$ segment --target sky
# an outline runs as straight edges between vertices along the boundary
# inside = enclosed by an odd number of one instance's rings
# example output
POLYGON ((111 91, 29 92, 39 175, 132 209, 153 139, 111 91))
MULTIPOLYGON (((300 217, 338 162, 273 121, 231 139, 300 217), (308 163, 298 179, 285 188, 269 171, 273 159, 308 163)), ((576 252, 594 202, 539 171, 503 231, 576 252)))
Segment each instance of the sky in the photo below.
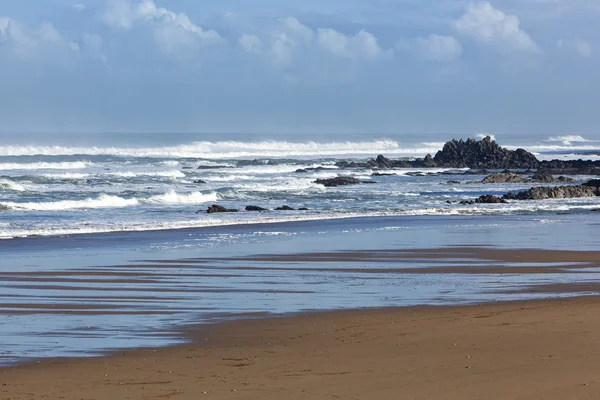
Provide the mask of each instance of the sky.
POLYGON ((369 134, 433 134, 486 132, 529 136, 576 135, 598 137, 599 111, 600 3, 596 0, 503 0, 487 1, 431 0, 203 0, 0 0, 0 132, 242 132, 281 135, 336 133, 369 134))

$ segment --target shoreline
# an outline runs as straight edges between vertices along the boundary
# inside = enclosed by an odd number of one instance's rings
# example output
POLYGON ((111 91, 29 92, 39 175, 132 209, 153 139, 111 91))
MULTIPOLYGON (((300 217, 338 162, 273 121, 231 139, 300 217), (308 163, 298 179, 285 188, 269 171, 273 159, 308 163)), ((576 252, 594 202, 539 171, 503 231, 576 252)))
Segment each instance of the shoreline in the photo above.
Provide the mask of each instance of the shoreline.
POLYGON ((569 393, 600 393, 593 378, 600 370, 593 355, 600 352, 600 336, 597 341, 594 330, 600 327, 600 303, 595 296, 564 299, 529 300, 477 305, 397 307, 300 313, 293 315, 231 321, 192 327, 181 332, 194 342, 170 347, 119 351, 103 357, 47 359, 9 367, 0 367, 0 393, 6 398, 34 399, 44 396, 70 398, 114 399, 172 397, 191 399, 201 393, 206 398, 244 399, 259 398, 331 398, 335 395, 345 398, 363 398, 392 399, 399 391, 411 398, 435 398, 460 399, 504 389, 506 395, 493 398, 562 398, 572 398, 569 393), (512 397, 518 390, 546 390, 546 397, 512 397), (524 382, 523 372, 539 377, 535 382, 524 382))

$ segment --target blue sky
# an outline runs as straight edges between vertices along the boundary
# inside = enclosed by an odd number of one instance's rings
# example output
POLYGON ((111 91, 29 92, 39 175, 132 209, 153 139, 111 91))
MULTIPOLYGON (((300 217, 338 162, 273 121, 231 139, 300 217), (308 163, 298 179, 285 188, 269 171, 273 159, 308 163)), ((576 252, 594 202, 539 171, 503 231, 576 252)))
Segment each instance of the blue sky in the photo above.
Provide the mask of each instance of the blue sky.
POLYGON ((595 137, 600 120, 599 105, 598 52, 600 5, 596 0, 516 0, 478 1, 438 0, 306 0, 301 2, 286 0, 74 0, 0 0, 0 131, 58 132, 63 131, 192 132, 331 133, 335 132, 393 134, 494 132, 538 136, 577 134, 595 137))

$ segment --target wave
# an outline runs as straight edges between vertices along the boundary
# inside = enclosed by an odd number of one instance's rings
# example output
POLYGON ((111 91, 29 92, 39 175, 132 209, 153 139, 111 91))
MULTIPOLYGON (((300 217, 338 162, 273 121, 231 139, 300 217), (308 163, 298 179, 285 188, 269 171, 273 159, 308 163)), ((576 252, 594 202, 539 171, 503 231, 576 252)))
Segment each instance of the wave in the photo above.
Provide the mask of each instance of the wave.
POLYGON ((25 188, 21 185, 17 183, 7 179, 0 179, 0 190, 24 191, 25 191, 25 188))
POLYGON ((143 201, 149 204, 173 205, 196 204, 200 204, 208 202, 212 202, 217 201, 217 193, 213 192, 208 194, 204 194, 200 192, 194 192, 187 194, 179 194, 174 191, 175 190, 171 190, 166 193, 162 195, 155 195, 143 201))
POLYGON ((52 173, 50 174, 42 174, 41 176, 46 178, 55 179, 83 179, 91 176, 91 174, 83 173, 52 173))
POLYGON ((202 141, 167 147, 145 148, 95 147, 39 146, 0 146, 0 156, 30 156, 37 155, 56 156, 79 155, 107 155, 127 157, 184 158, 220 159, 286 157, 316 157, 357 156, 362 155, 371 157, 378 154, 413 156, 436 152, 440 147, 430 148, 404 148, 395 140, 375 140, 357 142, 331 142, 321 143, 312 141, 306 142, 269 141, 252 142, 230 141, 220 141, 216 142, 202 141))
POLYGON ((162 195, 157 195, 147 198, 125 198, 114 195, 102 194, 95 198, 88 198, 81 200, 66 200, 51 202, 4 202, 0 203, 0 207, 5 207, 14 210, 41 211, 59 211, 89 209, 116 208, 121 208, 134 206, 142 204, 171 205, 200 204, 217 201, 217 193, 204 194, 200 192, 194 192, 187 194, 179 194, 172 190, 162 195))
POLYGON ((0 163, 0 170, 32 170, 55 169, 85 169, 92 164, 88 162, 79 161, 75 162, 48 162, 26 163, 0 163))
POLYGON ((109 175, 118 177, 131 178, 143 176, 156 177, 179 178, 183 178, 187 176, 183 172, 176 170, 171 171, 167 171, 155 172, 150 171, 144 172, 135 172, 131 171, 119 172, 110 172, 105 175, 109 175))

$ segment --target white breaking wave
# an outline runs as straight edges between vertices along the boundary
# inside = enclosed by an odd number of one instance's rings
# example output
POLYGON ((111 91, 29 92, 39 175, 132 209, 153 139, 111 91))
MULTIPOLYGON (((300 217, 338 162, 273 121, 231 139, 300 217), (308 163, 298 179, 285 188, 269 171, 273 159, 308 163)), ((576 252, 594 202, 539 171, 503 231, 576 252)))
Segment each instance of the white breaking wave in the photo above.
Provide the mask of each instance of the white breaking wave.
POLYGON ((0 170, 33 170, 56 169, 84 169, 88 167, 91 163, 80 161, 75 162, 48 162, 26 163, 0 163, 0 170))
POLYGON ((106 174, 112 176, 130 178, 142 176, 176 178, 183 178, 187 176, 183 172, 176 170, 170 171, 161 171, 157 172, 149 171, 135 172, 131 171, 119 172, 111 172, 106 174))
POLYGON ((194 192, 187 194, 179 194, 172 190, 164 194, 141 199, 135 198, 125 198, 113 195, 102 194, 95 198, 88 198, 81 200, 67 200, 52 202, 2 202, 0 205, 14 210, 43 211, 60 211, 86 209, 121 208, 135 206, 141 204, 172 205, 199 204, 217 201, 217 193, 204 194, 199 192, 194 192))
POLYGON ((177 194, 174 190, 170 190, 166 194, 153 196, 146 200, 144 200, 145 203, 154 204, 170 205, 187 204, 200 204, 208 202, 212 202, 217 201, 217 194, 215 193, 204 194, 200 192, 194 192, 187 194, 177 194))
POLYGON ((24 191, 25 191, 25 188, 21 185, 17 183, 7 179, 0 179, 0 190, 24 191))
POLYGON ((590 142, 590 141, 579 135, 567 135, 565 136, 551 137, 547 139, 550 142, 560 142, 567 146, 572 145, 572 142, 590 142))
POLYGON ((9 209, 39 211, 59 211, 81 209, 114 208, 118 208, 132 206, 138 204, 138 200, 134 198, 132 199, 127 199, 112 195, 102 194, 96 198, 89 198, 82 200, 67 200, 52 202, 26 202, 22 203, 12 202, 4 202, 0 204, 9 208, 9 209))
POLYGON ((86 178, 90 176, 90 174, 84 173, 52 173, 50 174, 42 174, 43 177, 54 179, 82 179, 86 178))
POLYGON ((220 159, 245 158, 294 157, 321 157, 344 156, 373 156, 378 154, 395 155, 423 155, 436 152, 440 148, 404 148, 397 142, 393 140, 375 140, 359 142, 336 142, 320 143, 312 141, 304 142, 271 141, 251 142, 229 141, 214 142, 202 141, 187 144, 167 147, 147 148, 91 147, 45 146, 0 146, 0 156, 49 155, 61 156, 70 155, 106 155, 136 157, 162 157, 220 159))

